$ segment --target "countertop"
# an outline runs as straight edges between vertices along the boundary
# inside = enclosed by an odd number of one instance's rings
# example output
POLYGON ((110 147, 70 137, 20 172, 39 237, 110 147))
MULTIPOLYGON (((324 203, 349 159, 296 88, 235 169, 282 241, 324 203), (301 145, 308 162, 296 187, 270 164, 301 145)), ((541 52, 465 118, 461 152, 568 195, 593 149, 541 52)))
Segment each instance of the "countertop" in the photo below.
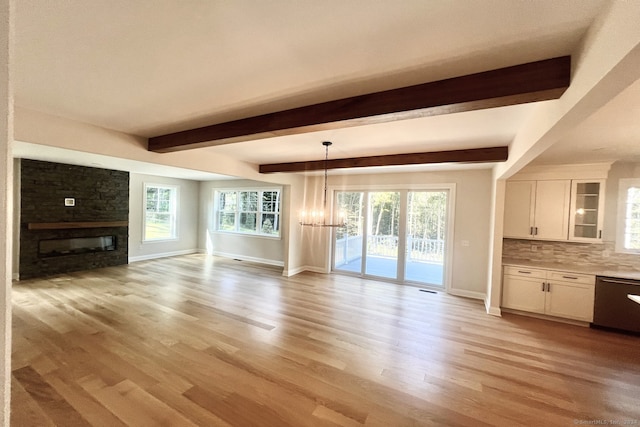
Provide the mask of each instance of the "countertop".
POLYGON ((551 262, 530 261, 522 260, 508 259, 504 258, 502 263, 504 265, 525 267, 532 268, 538 268, 550 270, 568 272, 582 274, 588 274, 633 280, 640 280, 640 271, 618 269, 599 266, 567 264, 563 264, 551 262))

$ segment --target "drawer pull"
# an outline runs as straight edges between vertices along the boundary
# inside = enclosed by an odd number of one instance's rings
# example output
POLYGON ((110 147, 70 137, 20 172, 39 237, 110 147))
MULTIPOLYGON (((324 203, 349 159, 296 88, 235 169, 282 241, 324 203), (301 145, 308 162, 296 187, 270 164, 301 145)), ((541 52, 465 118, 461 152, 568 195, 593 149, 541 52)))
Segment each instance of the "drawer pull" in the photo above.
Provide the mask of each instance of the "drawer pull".
POLYGON ((518 273, 527 274, 531 274, 531 272, 529 271, 522 271, 518 270, 518 273))
POLYGON ((577 277, 569 276, 561 276, 566 279, 571 279, 575 280, 579 279, 577 277))

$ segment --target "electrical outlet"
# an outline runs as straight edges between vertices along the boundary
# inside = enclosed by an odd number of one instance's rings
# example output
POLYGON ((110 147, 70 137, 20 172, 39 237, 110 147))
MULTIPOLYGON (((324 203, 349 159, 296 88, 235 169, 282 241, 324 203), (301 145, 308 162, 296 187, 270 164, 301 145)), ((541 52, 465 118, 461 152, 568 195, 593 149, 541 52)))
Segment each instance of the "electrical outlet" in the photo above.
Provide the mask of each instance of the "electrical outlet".
POLYGON ((532 252, 536 252, 537 250, 537 246, 535 245, 531 245, 531 250, 532 252))

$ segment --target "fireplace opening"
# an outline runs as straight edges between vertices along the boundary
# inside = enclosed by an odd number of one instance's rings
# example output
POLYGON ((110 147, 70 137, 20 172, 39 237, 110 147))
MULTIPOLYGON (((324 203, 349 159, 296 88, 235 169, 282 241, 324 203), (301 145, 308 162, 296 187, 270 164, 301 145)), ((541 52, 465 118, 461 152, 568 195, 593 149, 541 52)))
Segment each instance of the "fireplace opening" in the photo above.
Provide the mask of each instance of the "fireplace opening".
POLYGON ((116 235, 109 236, 89 237, 62 239, 40 240, 38 253, 40 257, 47 257, 88 253, 95 252, 112 251, 116 250, 116 235))

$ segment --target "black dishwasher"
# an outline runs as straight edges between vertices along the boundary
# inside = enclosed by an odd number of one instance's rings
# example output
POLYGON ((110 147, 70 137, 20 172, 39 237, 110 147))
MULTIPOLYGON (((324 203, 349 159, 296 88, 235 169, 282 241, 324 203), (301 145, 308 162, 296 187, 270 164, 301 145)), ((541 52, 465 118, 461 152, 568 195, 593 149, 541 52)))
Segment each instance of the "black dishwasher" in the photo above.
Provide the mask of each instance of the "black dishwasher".
POLYGON ((591 325, 626 331, 640 333, 640 304, 635 302, 628 298, 628 295, 640 295, 640 281, 610 277, 601 276, 597 276, 595 291, 594 318, 591 325))

